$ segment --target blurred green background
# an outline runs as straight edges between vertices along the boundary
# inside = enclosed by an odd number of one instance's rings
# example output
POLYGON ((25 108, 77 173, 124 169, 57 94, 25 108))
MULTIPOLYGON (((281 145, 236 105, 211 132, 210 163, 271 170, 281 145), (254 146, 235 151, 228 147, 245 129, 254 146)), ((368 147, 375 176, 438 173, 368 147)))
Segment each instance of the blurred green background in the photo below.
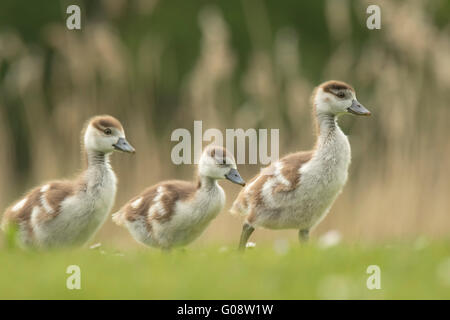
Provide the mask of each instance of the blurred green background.
MULTIPOLYGON (((265 1, 261 0, 193 1, 129 0, 50 1, 2 0, 0 4, 0 185, 0 207, 5 208, 29 188, 44 181, 72 175, 80 169, 80 132, 85 121, 93 115, 107 113, 118 117, 124 125, 128 138, 137 149, 137 156, 114 155, 113 164, 120 181, 115 209, 146 187, 164 179, 191 179, 195 166, 171 164, 170 150, 177 143, 169 141, 172 131, 178 128, 192 129, 194 120, 203 120, 203 128, 280 128, 280 155, 311 147, 314 142, 309 99, 314 87, 329 79, 343 80, 355 86, 359 99, 374 115, 370 118, 343 117, 340 122, 351 142, 353 159, 347 185, 325 221, 317 228, 316 237, 330 230, 338 230, 345 241, 374 242, 411 239, 421 236, 448 239, 450 230, 450 142, 450 107, 450 2, 446 0, 424 1, 377 1, 382 11, 382 30, 367 30, 366 23, 368 1, 265 1), (65 27, 66 9, 69 4, 79 4, 82 11, 82 31, 70 31, 65 27)), ((223 181, 228 200, 226 208, 194 245, 214 243, 236 244, 242 223, 226 212, 240 188, 223 181)), ((108 221, 95 239, 116 247, 138 246, 126 232, 108 221)), ((296 241, 296 231, 261 231, 255 233, 253 239, 258 242, 271 242, 277 239, 296 241)), ((260 170, 260 165, 246 165, 239 168, 243 177, 249 179, 260 170)))

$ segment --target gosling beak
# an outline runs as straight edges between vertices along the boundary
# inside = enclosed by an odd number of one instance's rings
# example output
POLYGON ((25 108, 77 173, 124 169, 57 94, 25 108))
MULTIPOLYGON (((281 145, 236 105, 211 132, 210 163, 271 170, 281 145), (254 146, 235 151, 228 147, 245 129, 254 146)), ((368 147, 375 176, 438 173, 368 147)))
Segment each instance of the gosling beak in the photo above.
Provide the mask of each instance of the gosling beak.
POLYGON ((234 183, 238 184, 242 186, 245 186, 245 182, 242 178, 239 173, 236 169, 232 168, 224 177, 234 183))
POLYGON ((370 116, 371 114, 372 113, 368 110, 355 99, 353 99, 352 102, 351 106, 348 108, 347 109, 348 112, 357 115, 366 116, 370 116))
POLYGON ((115 149, 116 150, 129 153, 135 153, 135 150, 126 139, 121 137, 116 144, 112 145, 115 149))

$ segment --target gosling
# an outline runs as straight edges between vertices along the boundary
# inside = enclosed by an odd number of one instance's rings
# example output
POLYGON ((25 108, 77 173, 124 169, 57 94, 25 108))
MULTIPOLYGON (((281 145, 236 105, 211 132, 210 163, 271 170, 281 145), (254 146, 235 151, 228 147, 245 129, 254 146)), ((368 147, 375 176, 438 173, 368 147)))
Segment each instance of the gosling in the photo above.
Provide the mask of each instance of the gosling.
POLYGON ((264 169, 250 181, 246 188, 241 191, 230 210, 232 214, 240 214, 245 216, 239 246, 241 250, 245 249, 248 239, 257 226, 270 229, 299 229, 299 239, 302 244, 309 239, 309 233, 328 213, 333 203, 346 183, 351 157, 350 145, 348 139, 337 124, 337 120, 341 115, 348 114, 367 116, 371 114, 367 109, 360 104, 356 98, 355 91, 350 85, 339 81, 328 81, 317 87, 314 91, 312 99, 317 136, 315 148, 311 151, 292 153, 280 159, 264 169))
POLYGON ((216 146, 209 146, 203 152, 198 164, 198 177, 196 183, 176 180, 163 182, 150 187, 124 205, 122 209, 113 215, 113 220, 117 225, 126 227, 136 241, 148 246, 159 248, 166 251, 175 247, 184 246, 198 238, 208 225, 223 209, 225 201, 225 192, 218 183, 218 180, 227 179, 234 183, 244 186, 245 184, 237 169, 234 157, 224 148, 216 146))
POLYGON ((113 151, 118 151, 134 153, 135 149, 126 140, 123 127, 119 121, 112 116, 104 115, 92 118, 87 124, 84 135, 84 150, 87 161, 87 168, 78 178, 72 181, 57 181, 49 182, 28 192, 24 197, 6 210, 2 220, 2 227, 4 231, 13 225, 17 227, 17 234, 20 246, 27 247, 46 248, 82 246, 92 237, 105 221, 113 206, 116 193, 116 177, 109 163, 109 158, 113 151))

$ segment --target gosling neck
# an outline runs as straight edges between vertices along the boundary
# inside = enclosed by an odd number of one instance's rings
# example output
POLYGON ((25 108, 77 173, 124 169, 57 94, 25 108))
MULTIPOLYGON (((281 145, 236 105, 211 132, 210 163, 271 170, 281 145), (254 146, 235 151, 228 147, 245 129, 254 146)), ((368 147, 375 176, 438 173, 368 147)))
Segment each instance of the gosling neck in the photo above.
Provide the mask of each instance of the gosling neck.
POLYGON ((206 176, 199 175, 198 177, 197 188, 200 190, 209 191, 217 187, 217 179, 216 179, 206 176))
POLYGON ((99 152, 101 151, 88 150, 86 152, 87 166, 88 168, 105 167, 109 166, 110 160, 110 155, 109 153, 99 152))
POLYGON ((316 148, 320 148, 320 147, 325 145, 332 141, 335 136, 341 132, 342 132, 339 127, 337 123, 337 115, 330 113, 319 113, 316 115, 316 119, 317 135, 316 148))

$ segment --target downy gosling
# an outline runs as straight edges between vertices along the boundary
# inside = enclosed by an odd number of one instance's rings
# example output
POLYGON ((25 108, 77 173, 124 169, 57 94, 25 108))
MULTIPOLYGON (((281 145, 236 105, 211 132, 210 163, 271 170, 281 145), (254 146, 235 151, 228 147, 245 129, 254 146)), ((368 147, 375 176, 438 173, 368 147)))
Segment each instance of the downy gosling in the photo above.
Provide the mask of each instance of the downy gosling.
POLYGON ((198 177, 196 183, 176 180, 163 182, 150 187, 124 205, 122 209, 113 215, 113 220, 117 225, 126 227, 137 242, 164 250, 169 250, 174 247, 187 245, 196 239, 222 210, 225 202, 225 193, 217 181, 221 179, 227 179, 236 184, 245 185, 244 181, 237 170, 234 156, 224 148, 216 146, 209 146, 203 152, 198 164, 198 177))
POLYGON ((57 181, 49 182, 28 192, 24 197, 6 210, 2 220, 2 229, 5 230, 13 225, 17 226, 19 243, 25 247, 47 248, 80 246, 87 242, 95 233, 105 221, 113 206, 116 193, 116 177, 109 163, 109 158, 113 151, 118 151, 134 153, 135 149, 126 140, 123 127, 119 121, 113 117, 106 115, 91 118, 85 129, 84 136, 84 146, 87 162, 87 168, 75 181, 57 181))
POLYGON ((357 101, 354 88, 343 82, 337 81, 329 81, 320 85, 314 90, 312 101, 317 130, 317 141, 314 149, 310 151, 293 153, 282 158, 265 168, 240 192, 231 209, 231 213, 244 215, 245 219, 238 248, 244 249, 249 238, 256 226, 271 229, 299 229, 299 242, 306 242, 309 237, 310 230, 316 226, 328 213, 334 201, 346 183, 351 157, 350 145, 348 139, 336 123, 339 116, 346 114, 369 116, 370 112, 357 101))

